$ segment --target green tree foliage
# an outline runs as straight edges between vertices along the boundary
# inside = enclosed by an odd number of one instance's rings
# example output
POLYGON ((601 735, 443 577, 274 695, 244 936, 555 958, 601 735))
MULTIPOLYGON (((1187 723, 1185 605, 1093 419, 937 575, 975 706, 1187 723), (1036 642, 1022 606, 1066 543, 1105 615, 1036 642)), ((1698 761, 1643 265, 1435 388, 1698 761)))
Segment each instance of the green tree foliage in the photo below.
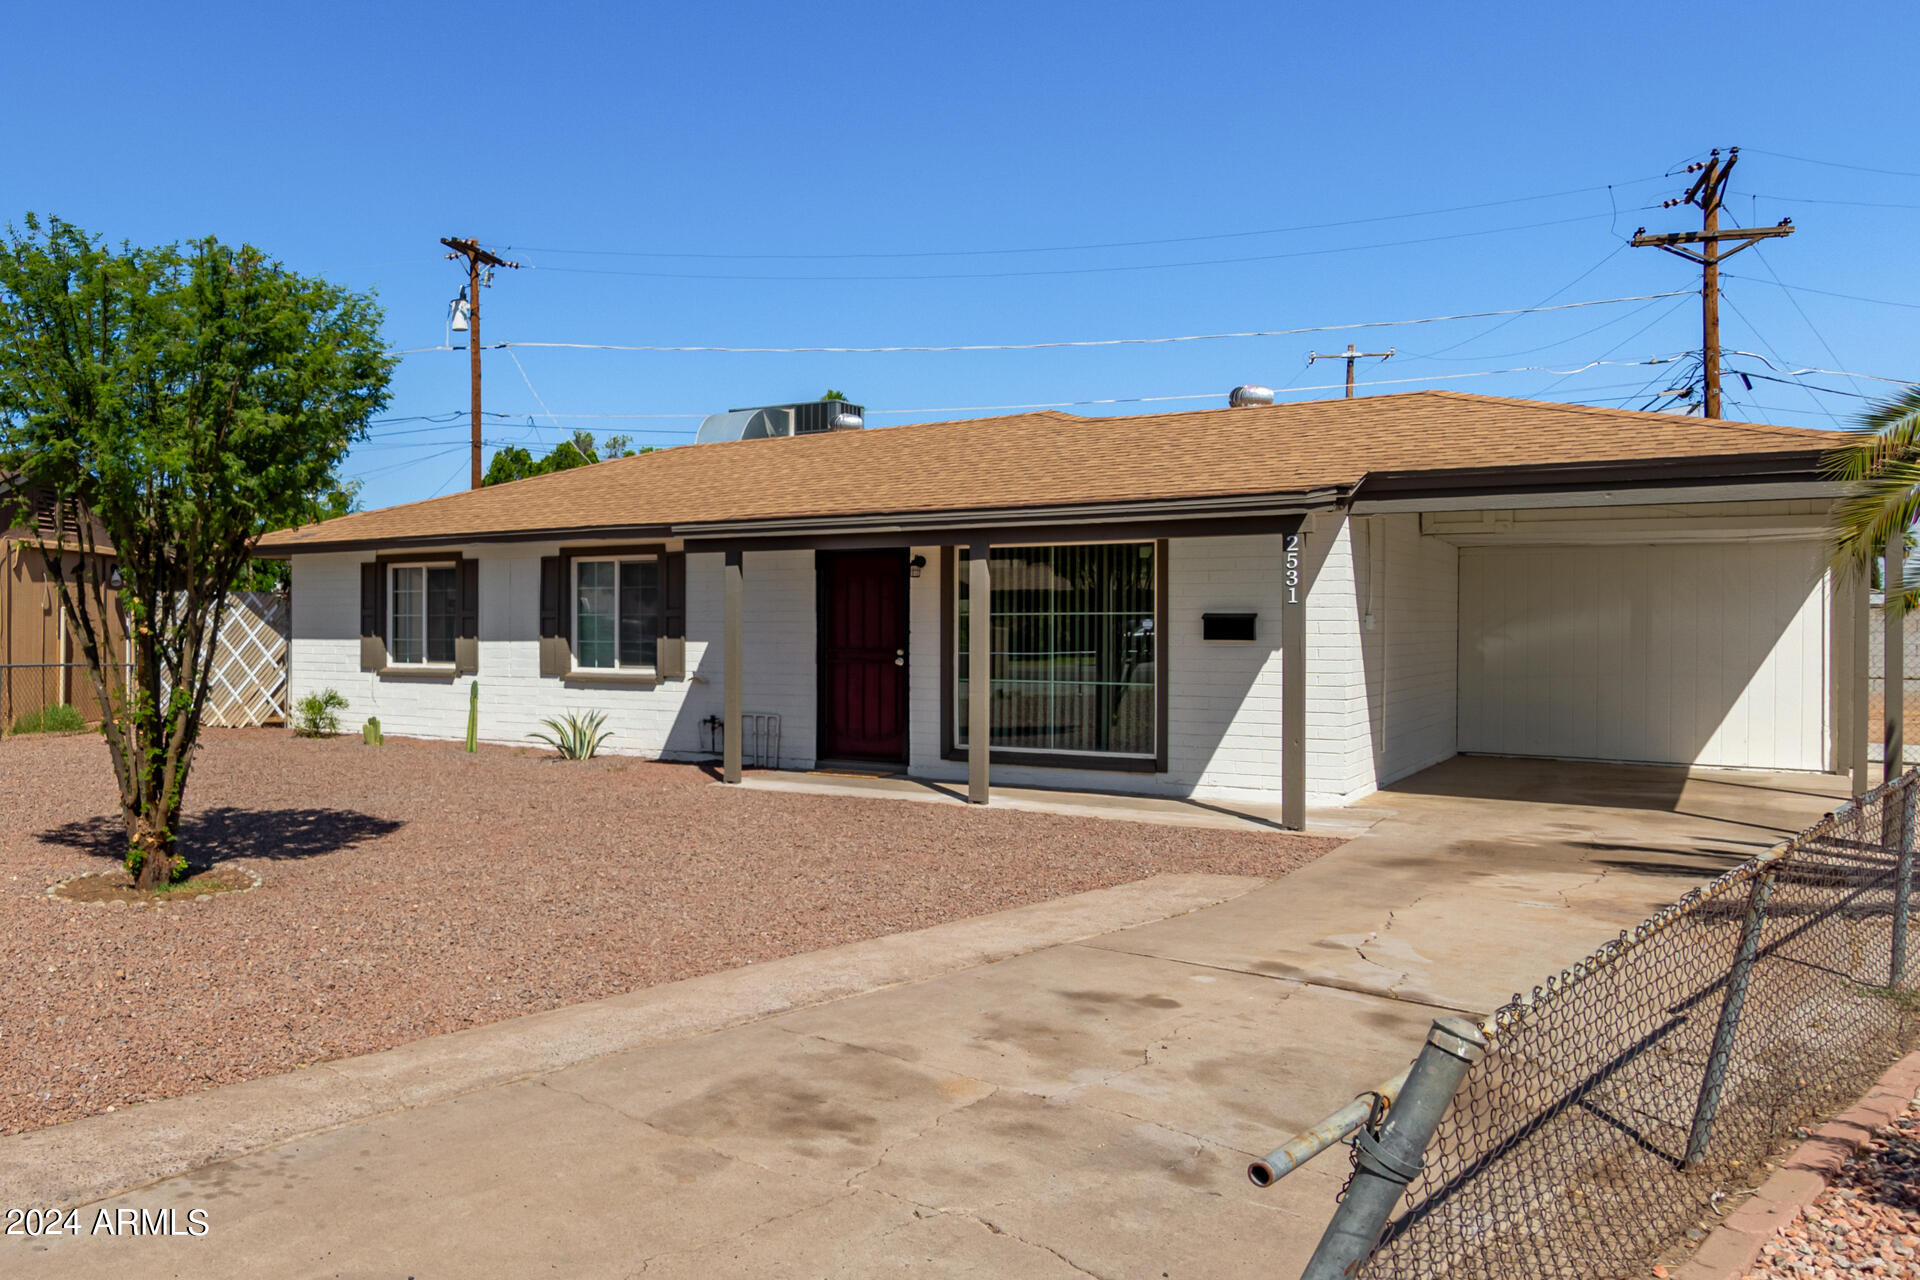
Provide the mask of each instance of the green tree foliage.
POLYGON ((609 436, 602 448, 590 431, 576 430, 571 439, 558 444, 546 457, 536 458, 524 447, 507 445, 495 451, 483 476, 482 486, 489 486, 589 465, 608 459, 652 452, 654 447, 632 448, 630 437, 619 435, 609 436))
MULTIPOLYGON (((304 511, 297 518, 277 527, 288 528, 333 518, 360 510, 360 480, 338 482, 325 492, 310 499, 304 511)), ((288 563, 284 560, 255 559, 248 562, 232 586, 235 591, 289 592, 291 579, 288 563)))
POLYGON ((830 389, 821 394, 819 399, 823 401, 829 401, 836 400, 845 402, 850 399, 844 392, 836 390, 830 389))
POLYGON ((174 842, 203 712, 213 649, 231 590, 263 532, 308 518, 315 502, 339 489, 336 468, 385 403, 394 361, 382 352, 379 309, 370 297, 294 273, 250 246, 230 247, 210 237, 181 246, 111 248, 69 223, 28 217, 0 243, 0 468, 53 495, 59 540, 81 546, 80 567, 43 551, 59 600, 91 670, 128 835, 128 866, 146 888, 183 873, 174 842), (94 553, 103 535, 123 581, 115 596, 94 553), (109 622, 116 607, 126 620, 126 638, 109 622))
MULTIPOLYGON (((1835 508, 1833 538, 1836 563, 1861 568, 1884 550, 1893 529, 1903 530, 1903 543, 1911 552, 1915 520, 1920 514, 1920 387, 1911 388, 1896 398, 1872 406, 1861 419, 1860 430, 1828 458, 1828 472, 1853 487, 1835 508)), ((1920 589, 1908 582, 1901 598, 1888 603, 1897 610, 1916 607, 1920 589)))

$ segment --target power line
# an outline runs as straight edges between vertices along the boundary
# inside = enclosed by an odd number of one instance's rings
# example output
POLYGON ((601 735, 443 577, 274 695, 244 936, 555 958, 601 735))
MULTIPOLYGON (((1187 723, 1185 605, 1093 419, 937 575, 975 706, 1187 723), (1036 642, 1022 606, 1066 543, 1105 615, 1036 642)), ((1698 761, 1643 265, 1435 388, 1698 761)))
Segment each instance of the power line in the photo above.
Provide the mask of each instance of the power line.
POLYGON ((1078 267, 1046 268, 992 272, 958 272, 903 274, 761 274, 672 272, 589 267, 567 267, 530 263, 522 265, 554 272, 682 280, 761 282, 854 282, 995 279, 1120 273, 1274 261, 1418 245, 1559 226, 1610 218, 1609 214, 1593 214, 1511 226, 1450 233, 1392 241, 1278 253, 1168 262, 1078 267))
POLYGON ((1169 237, 1059 245, 946 250, 814 253, 728 253, 656 250, 605 250, 516 245, 502 246, 503 251, 625 258, 730 261, 818 261, 885 260, 1001 256, 1146 247, 1270 236, 1444 215, 1601 192, 1663 180, 1666 174, 1623 182, 1468 204, 1351 219, 1247 230, 1169 237))
MULTIPOLYGON (((1391 320, 1315 325, 1283 329, 1227 332, 1159 337, 1048 341, 1020 343, 931 345, 743 347, 708 345, 620 344, 517 341, 490 345, 526 349, 592 350, 643 353, 804 354, 881 354, 1010 351, 1168 344, 1275 337, 1396 327, 1420 326, 1453 321, 1565 311, 1598 306, 1653 301, 1695 295, 1693 289, 1575 302, 1391 320)), ((458 350, 463 348, 435 348, 427 350, 458 350)))
POLYGON ((1727 353, 1741 355, 1760 360, 1778 372, 1791 377, 1811 373, 1883 382, 1898 386, 1912 386, 1920 384, 1914 380, 1901 379, 1850 371, 1809 366, 1803 366, 1797 369, 1784 368, 1785 362, 1778 364, 1754 352, 1735 350, 1727 353))
POLYGON ((1838 292, 1784 282, 1777 279, 1771 282, 1759 277, 1750 277, 1727 272, 1724 278, 1744 280, 1763 284, 1772 283, 1785 290, 1807 293, 1853 301, 1909 309, 1920 310, 1920 303, 1896 301, 1838 292))
MULTIPOLYGON (((1220 399, 1222 394, 1218 389, 1197 394, 1089 399, 1064 402, 928 407, 905 409, 868 408, 867 414, 907 415, 929 413, 1013 411, 1107 405, 1220 399)), ((1635 361, 1594 360, 1565 371, 1536 366, 1390 379, 1379 379, 1356 383, 1357 387, 1391 386, 1524 373, 1554 373, 1566 378, 1595 367, 1628 367, 1664 364, 1684 359, 1690 352, 1635 361)), ((1344 390, 1343 382, 1291 388, 1301 392, 1344 390)))
POLYGON ((1881 175, 1911 178, 1920 178, 1920 172, 1894 170, 1812 158, 1768 151, 1758 148, 1748 148, 1755 153, 1791 161, 1881 175))
POLYGON ((1782 203, 1798 203, 1820 205, 1907 210, 1920 209, 1920 204, 1908 203, 1876 202, 1775 195, 1763 193, 1750 193, 1754 198, 1767 199, 1782 203))

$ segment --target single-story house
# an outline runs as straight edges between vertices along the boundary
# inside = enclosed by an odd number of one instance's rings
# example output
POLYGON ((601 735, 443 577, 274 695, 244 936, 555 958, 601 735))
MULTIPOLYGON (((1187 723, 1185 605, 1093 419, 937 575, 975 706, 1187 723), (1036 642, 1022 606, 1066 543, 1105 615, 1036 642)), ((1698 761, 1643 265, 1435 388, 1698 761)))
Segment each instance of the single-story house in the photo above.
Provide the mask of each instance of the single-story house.
POLYGON ((962 783, 984 803, 990 782, 1273 801, 1299 826, 1308 804, 1341 804, 1459 752, 1806 771, 1865 768, 1865 583, 1830 570, 1823 536, 1836 490, 1819 467, 1837 437, 1823 431, 1430 391, 1398 395, 1106 418, 1051 412, 689 445, 297 528, 266 537, 262 553, 292 559, 292 696, 331 686, 391 734, 462 736, 476 678, 481 739, 520 744, 548 715, 604 710, 615 749, 679 760, 721 754, 728 781, 748 762, 796 770, 858 764, 962 783))

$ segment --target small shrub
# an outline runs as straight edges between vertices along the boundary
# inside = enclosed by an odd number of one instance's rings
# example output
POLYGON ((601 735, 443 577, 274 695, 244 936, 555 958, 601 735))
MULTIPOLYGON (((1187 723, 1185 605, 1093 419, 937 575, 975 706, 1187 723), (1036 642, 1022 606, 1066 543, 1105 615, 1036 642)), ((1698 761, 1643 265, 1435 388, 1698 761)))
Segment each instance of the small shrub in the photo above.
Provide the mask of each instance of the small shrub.
POLYGON ((75 708, 66 704, 55 704, 36 711, 25 713, 16 719, 11 730, 13 734, 24 734, 79 731, 85 728, 84 720, 75 708))
POLYGON ((596 711, 588 713, 571 712, 564 716, 542 720, 551 733, 534 732, 528 735, 553 747, 564 760, 590 760, 611 736, 611 732, 604 729, 606 713, 596 711))
POLYGON ((348 702, 340 692, 331 687, 301 698, 295 705, 295 733, 304 737, 318 737, 333 736, 340 731, 340 712, 346 709, 348 702))

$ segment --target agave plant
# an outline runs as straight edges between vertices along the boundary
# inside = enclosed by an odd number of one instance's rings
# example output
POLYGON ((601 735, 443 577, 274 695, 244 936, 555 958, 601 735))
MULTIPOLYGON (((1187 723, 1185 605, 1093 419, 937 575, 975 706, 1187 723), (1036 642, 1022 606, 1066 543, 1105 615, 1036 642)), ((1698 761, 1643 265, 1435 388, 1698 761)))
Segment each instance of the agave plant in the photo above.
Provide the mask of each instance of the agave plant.
POLYGON ((552 732, 534 732, 527 735, 553 747, 563 759, 576 760, 592 759, 612 735, 604 726, 607 715, 603 712, 596 711, 587 713, 571 712, 559 717, 546 718, 542 723, 552 732))

